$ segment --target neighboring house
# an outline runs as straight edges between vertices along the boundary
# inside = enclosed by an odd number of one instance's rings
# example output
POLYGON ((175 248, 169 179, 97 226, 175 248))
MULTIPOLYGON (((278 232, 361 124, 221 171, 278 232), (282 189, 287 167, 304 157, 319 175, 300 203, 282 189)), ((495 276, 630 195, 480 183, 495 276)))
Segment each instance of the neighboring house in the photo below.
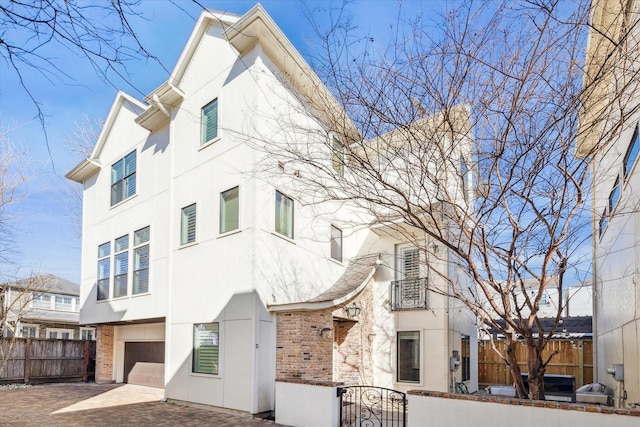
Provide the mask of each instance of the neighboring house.
MULTIPOLYGON (((591 316, 593 311, 592 290, 590 284, 582 283, 575 284, 564 288, 561 294, 558 288, 557 277, 552 277, 549 281, 541 298, 538 314, 538 318, 545 318, 556 317, 559 311, 561 317, 591 316)), ((527 306, 521 289, 515 289, 511 294, 510 301, 521 310, 523 316, 528 316, 530 311, 527 306)), ((532 301, 538 293, 538 284, 537 280, 531 279, 524 279, 524 286, 532 301)), ((498 295, 496 294, 496 301, 499 303, 498 295)))
POLYGON ((53 275, 44 275, 9 283, 1 284, 2 292, 0 292, 2 312, 2 336, 9 337, 67 339, 77 339, 90 340, 95 339, 95 327, 79 327, 79 300, 80 286, 53 275))
MULTIPOLYGON (((625 405, 640 404, 640 230, 640 211, 638 207, 638 195, 640 191, 640 170, 638 164, 640 149, 640 113, 638 109, 638 91, 637 59, 621 59, 626 64, 616 64, 616 72, 596 89, 596 96, 584 101, 577 150, 577 156, 591 156, 591 151, 604 135, 612 139, 607 149, 593 156, 590 182, 593 219, 593 249, 594 347, 596 371, 595 380, 613 388, 617 386, 616 379, 623 378, 625 405), (592 128, 592 122, 606 107, 610 96, 606 93, 612 88, 628 88, 622 100, 614 106, 616 117, 608 117, 608 121, 592 128), (615 377, 607 372, 616 365, 623 365, 623 374, 618 368, 615 377)), ((617 58, 615 54, 610 54, 614 46, 626 52, 625 43, 635 48, 640 32, 638 21, 640 1, 594 0, 592 4, 592 26, 587 47, 585 80, 607 71, 609 66, 603 65, 603 59, 617 58)))
MULTIPOLYGON (((255 414, 274 410, 276 378, 286 378, 368 384, 400 389, 451 390, 454 381, 465 381, 472 392, 477 389, 477 346, 475 317, 447 296, 446 274, 464 277, 452 269, 447 251, 424 240, 437 257, 405 243, 394 224, 367 228, 364 216, 340 206, 305 205, 296 198, 296 183, 279 173, 279 163, 264 176, 267 161, 277 162, 277 154, 266 155, 269 144, 286 141, 308 141, 314 133, 333 140, 331 114, 341 115, 339 105, 259 4, 243 16, 204 10, 170 78, 142 101, 119 92, 91 155, 66 175, 83 186, 83 233, 80 323, 97 325, 97 382, 143 381, 134 373, 139 367, 154 373, 170 401, 202 404, 255 414), (450 372, 451 357, 458 359, 462 368, 450 372)), ((334 162, 336 152, 323 152, 329 167, 341 168, 334 162)), ((426 118, 412 126, 431 126, 434 118, 426 118)))

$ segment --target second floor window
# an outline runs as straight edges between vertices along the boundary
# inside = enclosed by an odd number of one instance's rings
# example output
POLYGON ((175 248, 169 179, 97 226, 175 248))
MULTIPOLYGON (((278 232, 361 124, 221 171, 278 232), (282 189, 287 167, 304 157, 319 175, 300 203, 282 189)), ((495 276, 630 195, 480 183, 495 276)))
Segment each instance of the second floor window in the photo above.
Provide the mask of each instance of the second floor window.
POLYGON ((97 284, 97 300, 104 300, 109 299, 110 265, 110 241, 99 246, 98 251, 98 261, 97 284))
POLYGON ((192 204, 182 209, 181 220, 181 245, 192 243, 196 241, 196 204, 192 204))
POLYGON ((111 204, 112 206, 133 195, 136 193, 136 152, 135 150, 114 164, 113 164, 111 172, 111 204))
POLYGON ((294 231, 293 227, 294 223, 294 205, 292 199, 276 190, 275 219, 275 231, 289 238, 293 239, 294 235, 294 231))
POLYGON ((638 156, 640 148, 640 142, 638 132, 638 128, 637 125, 629 146, 625 155, 623 163, 623 176, 625 181, 629 175, 638 156))
POLYGON ((114 273, 114 298, 122 297, 127 295, 128 282, 129 258, 128 250, 129 246, 129 236, 128 234, 115 240, 114 273))
POLYGON ((214 98, 214 100, 202 108, 202 127, 201 146, 217 138, 218 134, 218 100, 214 98))
POLYGON ((134 233, 134 245, 133 288, 132 293, 135 294, 146 293, 149 289, 149 253, 150 227, 146 227, 139 230, 134 233))
POLYGON ((331 258, 332 258, 338 261, 342 261, 342 230, 332 225, 331 228, 331 258))
POLYGON ((220 234, 235 230, 239 228, 239 187, 235 187, 220 194, 220 234))

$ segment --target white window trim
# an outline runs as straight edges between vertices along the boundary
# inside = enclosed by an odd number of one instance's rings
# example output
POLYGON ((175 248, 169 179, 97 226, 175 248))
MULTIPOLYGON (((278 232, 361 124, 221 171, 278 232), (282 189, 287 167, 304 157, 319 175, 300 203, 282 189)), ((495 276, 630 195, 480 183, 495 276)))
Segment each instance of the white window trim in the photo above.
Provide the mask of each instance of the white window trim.
POLYGON ((80 339, 82 339, 82 335, 83 331, 90 331, 92 335, 92 341, 95 341, 96 339, 96 328, 84 327, 80 327, 79 338, 80 339))
POLYGON ((46 328, 46 338, 50 338, 50 332, 57 332, 60 336, 54 339, 63 339, 62 337, 62 333, 69 333, 69 338, 67 339, 74 339, 74 330, 72 329, 56 328, 46 328))
POLYGON ((25 327, 34 327, 36 332, 35 333, 35 338, 39 338, 40 326, 39 324, 21 323, 20 321, 16 326, 16 331, 20 332, 19 333, 19 337, 24 338, 28 338, 23 336, 22 332, 22 328, 25 327))
POLYGON ((219 320, 212 320, 214 321, 197 322, 191 323, 191 353, 189 371, 190 376, 195 377, 199 377, 213 379, 222 379, 224 370, 224 322, 219 320), (199 323, 218 323, 218 338, 219 342, 218 359, 218 374, 210 374, 193 372, 194 367, 193 365, 194 361, 193 352, 195 351, 194 346, 194 342, 193 327, 199 323))
POLYGON ((394 359, 395 360, 393 372, 394 376, 394 382, 397 384, 411 384, 415 386, 423 386, 425 353, 423 349, 424 347, 424 338, 422 330, 410 329, 406 330, 397 330, 395 334, 394 359), (416 381, 399 380, 398 375, 398 355, 399 334, 403 332, 418 332, 419 342, 418 350, 419 354, 419 381, 415 382, 416 381))

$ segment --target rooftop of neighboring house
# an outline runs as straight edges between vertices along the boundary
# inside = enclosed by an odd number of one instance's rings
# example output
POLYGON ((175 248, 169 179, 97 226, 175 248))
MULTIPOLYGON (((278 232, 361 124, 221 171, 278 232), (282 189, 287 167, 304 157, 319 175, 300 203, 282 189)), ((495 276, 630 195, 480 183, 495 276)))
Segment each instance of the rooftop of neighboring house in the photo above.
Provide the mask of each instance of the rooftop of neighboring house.
MULTIPOLYGON (((574 317, 564 317, 558 326, 554 335, 554 339, 592 338, 592 316, 576 316, 574 317)), ((555 320, 555 318, 539 318, 543 330, 549 331, 555 320)), ((489 328, 487 332, 498 339, 503 338, 496 328, 489 328)), ((506 325, 505 322, 502 318, 495 321, 502 326, 506 325)), ((533 332, 538 333, 537 325, 533 325, 533 332)))
POLYGON ((31 289, 34 291, 75 296, 79 296, 80 292, 80 286, 74 283, 54 275, 49 274, 45 275, 39 275, 28 278, 6 283, 0 284, 0 287, 8 287, 22 289, 31 289))

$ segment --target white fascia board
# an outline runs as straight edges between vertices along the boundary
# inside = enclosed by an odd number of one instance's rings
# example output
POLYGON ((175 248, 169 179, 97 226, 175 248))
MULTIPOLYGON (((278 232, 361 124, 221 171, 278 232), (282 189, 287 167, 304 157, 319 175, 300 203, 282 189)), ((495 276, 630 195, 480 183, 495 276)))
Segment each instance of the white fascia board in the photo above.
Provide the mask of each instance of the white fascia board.
POLYGON ((79 183, 82 183, 99 171, 101 168, 100 162, 94 159, 84 159, 70 171, 66 175, 65 173, 65 178, 72 180, 79 183))

